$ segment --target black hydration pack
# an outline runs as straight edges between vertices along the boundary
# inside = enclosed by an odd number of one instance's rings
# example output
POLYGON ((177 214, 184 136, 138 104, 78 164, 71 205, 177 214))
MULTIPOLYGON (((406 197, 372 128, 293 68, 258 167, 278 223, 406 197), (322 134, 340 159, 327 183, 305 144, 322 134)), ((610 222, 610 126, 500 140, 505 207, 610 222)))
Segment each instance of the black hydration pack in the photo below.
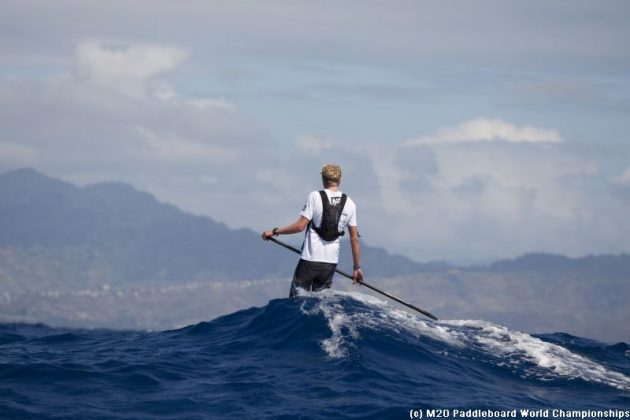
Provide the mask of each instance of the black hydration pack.
POLYGON ((346 193, 339 197, 333 197, 333 201, 336 204, 331 204, 325 191, 319 191, 321 198, 323 207, 322 222, 320 227, 317 227, 311 222, 312 227, 323 240, 328 241, 333 241, 344 235, 345 231, 339 232, 338 229, 339 222, 347 199, 346 193))

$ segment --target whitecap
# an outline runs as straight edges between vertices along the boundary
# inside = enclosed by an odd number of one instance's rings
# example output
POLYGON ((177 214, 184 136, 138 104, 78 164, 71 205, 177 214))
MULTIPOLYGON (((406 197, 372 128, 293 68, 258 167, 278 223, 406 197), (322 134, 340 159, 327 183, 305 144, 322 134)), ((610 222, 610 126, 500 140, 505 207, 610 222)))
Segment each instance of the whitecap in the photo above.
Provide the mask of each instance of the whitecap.
POLYGON ((512 331, 505 327, 483 320, 450 320, 434 322, 391 306, 388 302, 367 294, 329 289, 318 293, 301 291, 300 295, 318 298, 318 304, 308 309, 302 304, 302 311, 307 315, 323 314, 333 335, 321 341, 322 348, 330 358, 339 358, 347 356, 355 341, 360 337, 357 327, 372 329, 386 329, 397 332, 404 331, 418 337, 426 337, 443 342, 455 348, 470 348, 484 353, 493 358, 498 358, 496 365, 517 368, 525 377, 534 377, 540 380, 547 380, 556 378, 577 379, 603 384, 630 392, 630 377, 618 372, 611 370, 596 362, 556 344, 546 342, 523 332, 512 331), (349 297, 365 305, 365 310, 349 312, 341 302, 341 297, 349 297))
POLYGON ((481 320, 449 320, 442 323, 463 328, 462 332, 469 345, 501 359, 510 366, 522 368, 526 375, 542 380, 560 377, 567 379, 581 379, 589 382, 600 383, 630 392, 630 377, 618 372, 613 371, 596 362, 556 344, 546 342, 523 332, 511 331, 505 327, 481 320), (527 366, 533 364, 533 368, 527 366))

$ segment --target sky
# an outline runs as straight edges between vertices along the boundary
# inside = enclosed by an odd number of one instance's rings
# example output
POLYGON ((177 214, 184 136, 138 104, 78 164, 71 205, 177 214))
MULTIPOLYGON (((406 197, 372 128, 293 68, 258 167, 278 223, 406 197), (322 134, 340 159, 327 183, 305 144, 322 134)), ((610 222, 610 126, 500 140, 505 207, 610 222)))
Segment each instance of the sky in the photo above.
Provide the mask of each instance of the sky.
POLYGON ((124 181, 190 213, 207 215, 234 228, 248 227, 258 231, 295 222, 309 192, 321 188, 319 170, 324 163, 339 163, 343 169, 342 189, 357 203, 359 228, 365 242, 421 261, 445 260, 457 263, 479 263, 541 251, 574 256, 630 252, 630 47, 630 4, 626 1, 312 1, 61 1, 0 0, 0 173, 26 166, 79 185, 105 181, 124 181))

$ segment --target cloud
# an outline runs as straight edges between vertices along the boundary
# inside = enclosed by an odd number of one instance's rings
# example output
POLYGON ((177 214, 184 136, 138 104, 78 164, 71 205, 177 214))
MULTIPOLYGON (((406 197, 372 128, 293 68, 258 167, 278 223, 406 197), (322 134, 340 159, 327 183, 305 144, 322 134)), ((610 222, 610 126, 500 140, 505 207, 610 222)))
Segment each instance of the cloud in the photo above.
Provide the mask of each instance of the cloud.
MULTIPOLYGON (((371 225, 364 232, 369 241, 373 236, 393 245, 394 249, 420 259, 440 258, 444 255, 459 255, 462 260, 471 262, 539 250, 575 255, 589 254, 595 247, 601 252, 616 252, 620 249, 630 249, 630 229, 624 222, 624 203, 608 185, 608 180, 593 157, 576 152, 569 142, 555 141, 556 136, 522 134, 521 128, 504 120, 499 126, 515 128, 501 131, 503 138, 537 138, 539 141, 479 141, 405 142, 372 149, 372 165, 380 182, 377 198, 383 205, 369 210, 368 218, 383 222, 371 225)), ((630 175, 625 173, 616 179, 620 183, 630 180, 630 175)), ((467 121, 455 127, 467 127, 471 124, 467 121)), ((452 130, 471 133, 476 130, 452 130)))
MULTIPOLYGON (((574 153, 556 130, 521 126, 504 120, 474 119, 425 137, 440 140, 428 142, 388 141, 356 144, 332 137, 311 134, 299 136, 290 144, 276 142, 235 105, 220 98, 190 98, 175 90, 169 96, 145 95, 141 100, 122 91, 118 85, 95 84, 72 76, 40 82, 6 80, 0 83, 0 165, 4 167, 31 166, 78 183, 111 180, 127 181, 189 211, 209 215, 232 226, 261 228, 291 222, 296 218, 308 191, 321 188, 318 172, 324 162, 339 162, 344 170, 343 188, 359 204, 359 221, 364 241, 423 260, 446 258, 468 262, 512 256, 537 249, 578 255, 591 252, 595 247, 603 253, 629 248, 630 228, 626 227, 624 205, 611 194, 593 159, 574 153)), ((145 72, 151 82, 159 84, 163 73, 145 72)), ((616 181, 627 182, 630 176, 624 172, 616 181)))
POLYGON ((481 55, 483 61, 528 63, 534 57, 539 65, 557 65, 560 57, 593 57, 596 65, 604 58, 612 57, 627 60, 628 52, 618 40, 628 38, 629 30, 623 19, 628 13, 624 2, 617 2, 604 9, 591 2, 575 1, 568 15, 564 5, 546 2, 545 7, 533 9, 526 4, 516 3, 505 7, 501 1, 491 0, 473 4, 457 1, 457 7, 447 7, 440 1, 426 1, 419 5, 414 1, 398 1, 396 7, 377 1, 347 2, 335 5, 333 14, 328 4, 306 2, 296 5, 286 1, 248 2, 247 7, 230 2, 195 2, 185 5, 164 1, 138 0, 119 8, 110 4, 88 5, 78 0, 65 1, 60 4, 38 4, 35 8, 28 2, 9 0, 3 9, 6 22, 20 22, 22 27, 32 31, 33 35, 20 37, 24 29, 11 34, 12 25, 5 25, 16 48, 47 43, 58 46, 60 37, 63 41, 86 31, 111 37, 126 37, 141 36, 190 42, 191 34, 203 34, 194 38, 198 43, 206 42, 217 49, 227 46, 249 54, 277 56, 290 51, 292 55, 336 57, 358 57, 369 60, 396 60, 432 56, 467 56, 473 61, 481 55), (590 19, 597 12, 598 19, 590 19))
POLYGON ((219 97, 189 97, 169 86, 164 77, 167 72, 179 72, 186 56, 182 49, 170 46, 125 44, 115 48, 92 42, 82 42, 76 50, 75 59, 64 75, 39 81, 24 79, 0 79, 0 164, 3 169, 30 166, 80 184, 111 180, 128 182, 156 194, 160 198, 198 213, 205 213, 237 225, 244 225, 251 214, 234 210, 235 199, 258 189, 263 193, 268 189, 252 182, 259 166, 276 163, 269 145, 270 136, 234 104, 219 97))
POLYGON ((564 141, 558 131, 551 129, 538 128, 530 126, 517 126, 499 119, 491 119, 480 117, 466 121, 452 128, 444 128, 432 135, 411 140, 407 143, 412 144, 426 144, 457 143, 491 141, 501 141, 513 143, 556 143, 564 141))
POLYGON ((88 82, 118 89, 127 94, 138 97, 144 96, 147 82, 158 75, 176 69, 187 57, 187 52, 180 48, 155 45, 132 45, 110 46, 94 41, 84 41, 76 48, 76 73, 79 78, 88 82))
POLYGON ((333 146, 332 142, 328 139, 318 136, 310 134, 305 134, 297 137, 297 149, 300 153, 313 155, 317 155, 321 152, 328 149, 332 148, 333 146))
POLYGON ((207 214, 232 226, 268 227, 295 220, 308 190, 321 188, 318 172, 324 162, 339 162, 344 168, 343 188, 359 203, 359 221, 365 240, 420 259, 443 258, 463 260, 506 257, 533 250, 575 253, 630 251, 630 225, 625 223, 627 204, 615 196, 630 179, 626 173, 628 148, 622 141, 627 130, 625 115, 591 110, 612 99, 618 106, 627 105, 629 49, 616 40, 628 38, 630 26, 624 24, 625 7, 602 8, 588 2, 578 2, 568 16, 562 5, 549 4, 539 11, 516 3, 494 8, 501 1, 447 8, 442 2, 403 1, 395 7, 371 1, 359 8, 351 1, 334 10, 312 3, 295 6, 283 1, 243 7, 235 4, 176 3, 140 0, 120 9, 104 3, 87 6, 78 1, 32 7, 28 3, 10 0, 3 9, 2 47, 0 81, 0 170, 27 165, 78 183, 111 180, 127 181, 191 212, 207 214), (442 130, 424 129, 427 121, 435 121, 442 130), (596 11, 600 19, 588 19, 596 11))

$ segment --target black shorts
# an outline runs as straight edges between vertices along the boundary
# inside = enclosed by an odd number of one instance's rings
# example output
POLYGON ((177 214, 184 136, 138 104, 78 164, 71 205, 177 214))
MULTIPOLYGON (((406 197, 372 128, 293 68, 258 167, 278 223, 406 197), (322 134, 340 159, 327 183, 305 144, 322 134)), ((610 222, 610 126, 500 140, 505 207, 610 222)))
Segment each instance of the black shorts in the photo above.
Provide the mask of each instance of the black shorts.
POLYGON ((297 295, 297 288, 301 288, 310 291, 319 291, 331 287, 335 269, 337 264, 322 262, 316 262, 300 259, 296 267, 290 291, 290 297, 297 295))

